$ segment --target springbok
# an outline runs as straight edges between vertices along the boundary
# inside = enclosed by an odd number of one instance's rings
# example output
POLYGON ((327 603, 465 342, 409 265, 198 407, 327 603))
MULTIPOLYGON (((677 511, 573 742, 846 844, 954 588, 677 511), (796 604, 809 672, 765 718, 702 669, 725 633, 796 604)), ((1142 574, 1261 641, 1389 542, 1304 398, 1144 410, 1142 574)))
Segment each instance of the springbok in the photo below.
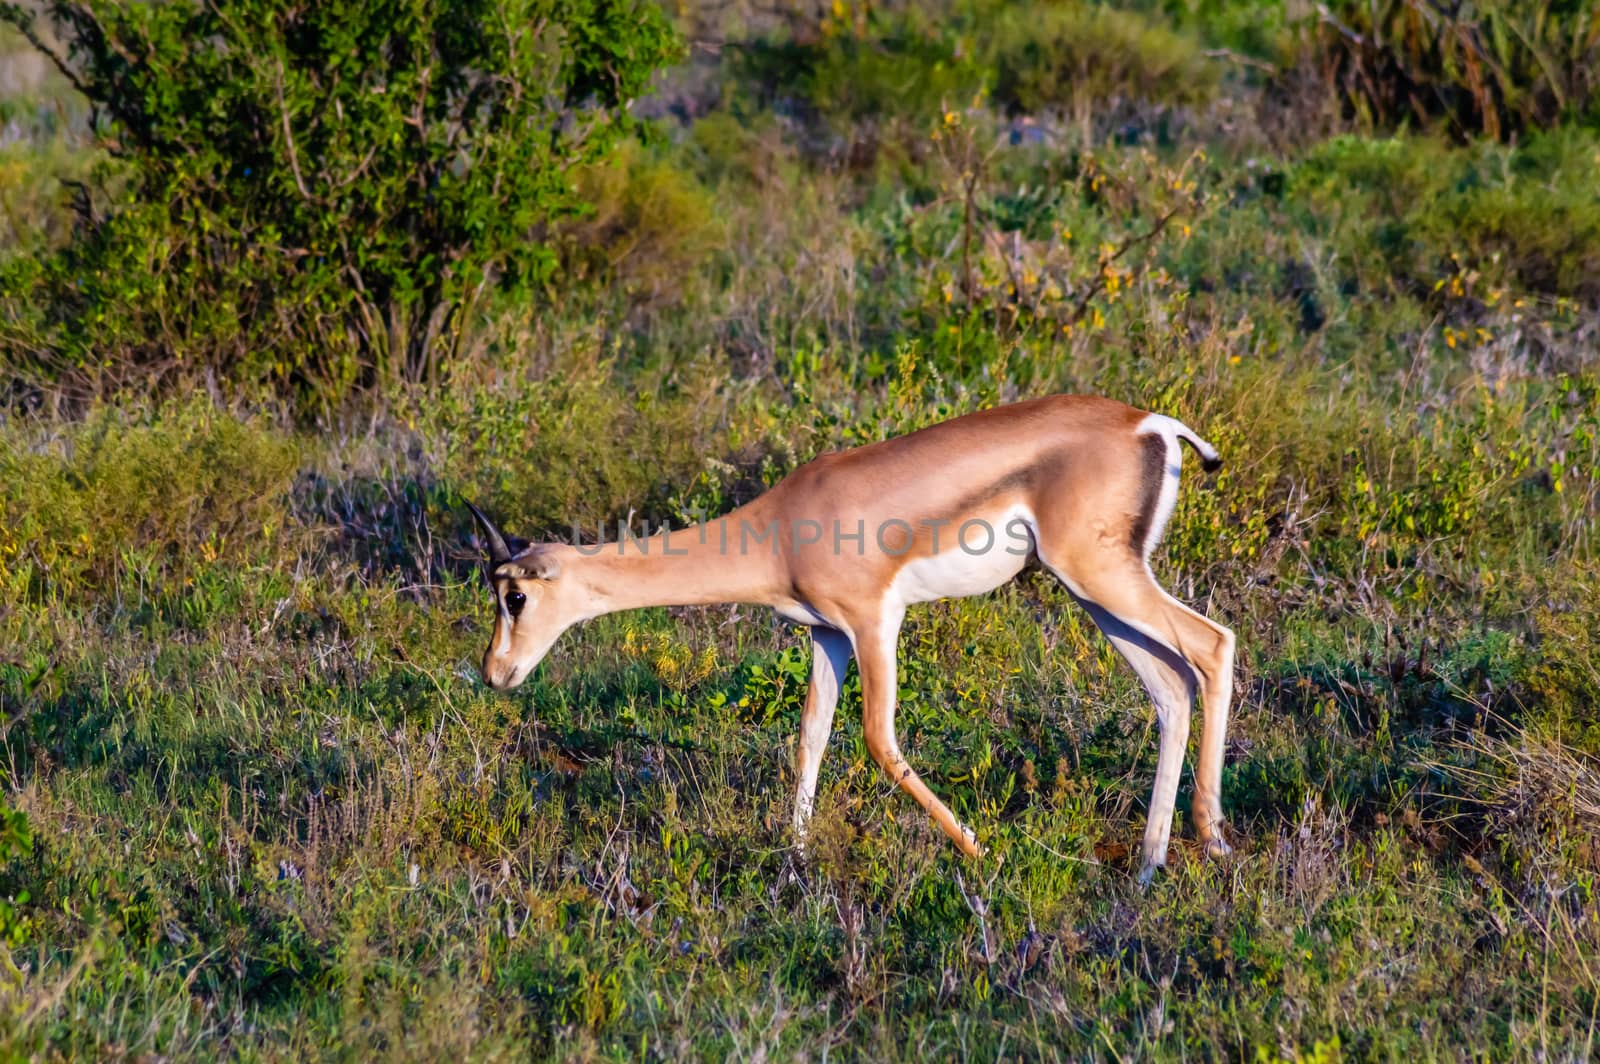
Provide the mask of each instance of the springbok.
POLYGON ((1177 501, 1182 441, 1194 447, 1208 472, 1222 464, 1216 450, 1177 420, 1100 397, 1058 395, 975 412, 900 437, 815 458, 758 498, 718 519, 640 539, 624 532, 612 545, 532 543, 504 536, 477 508, 467 504, 485 533, 497 618, 481 670, 488 685, 504 691, 524 680, 568 626, 608 613, 651 606, 738 603, 766 605, 810 630, 813 657, 796 758, 795 831, 803 841, 812 809, 818 773, 847 665, 854 655, 861 676, 865 741, 874 760, 968 856, 982 853, 975 836, 923 782, 901 754, 895 734, 897 638, 908 605, 983 593, 1002 585, 1035 560, 1062 582, 1136 671, 1154 701, 1160 726, 1160 750, 1143 844, 1141 886, 1165 863, 1193 698, 1201 692, 1204 712, 1193 808, 1195 827, 1208 855, 1227 854, 1219 790, 1235 648, 1234 633, 1174 599, 1157 584, 1147 562, 1177 501))

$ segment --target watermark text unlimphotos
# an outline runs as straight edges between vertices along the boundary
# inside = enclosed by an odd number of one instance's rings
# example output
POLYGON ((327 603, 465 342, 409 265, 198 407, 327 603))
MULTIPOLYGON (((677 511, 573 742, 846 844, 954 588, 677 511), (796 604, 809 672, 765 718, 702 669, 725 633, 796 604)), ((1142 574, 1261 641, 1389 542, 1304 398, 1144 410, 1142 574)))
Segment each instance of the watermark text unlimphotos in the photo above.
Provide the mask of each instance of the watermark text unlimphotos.
POLYGON ((824 521, 807 518, 773 519, 764 522, 744 517, 697 521, 686 527, 674 529, 664 525, 651 532, 647 521, 642 535, 628 522, 617 522, 615 539, 607 542, 603 525, 593 530, 596 535, 587 538, 588 530, 573 526, 571 544, 581 554, 593 556, 608 552, 669 557, 690 555, 708 547, 722 555, 748 556, 763 553, 774 555, 820 550, 836 555, 865 555, 870 548, 893 557, 905 554, 924 542, 930 555, 955 549, 976 557, 1000 550, 1018 556, 1028 556, 1033 550, 1032 528, 1023 517, 1012 517, 997 529, 994 524, 979 517, 965 520, 888 518, 869 525, 865 519, 845 521, 835 518, 824 521))

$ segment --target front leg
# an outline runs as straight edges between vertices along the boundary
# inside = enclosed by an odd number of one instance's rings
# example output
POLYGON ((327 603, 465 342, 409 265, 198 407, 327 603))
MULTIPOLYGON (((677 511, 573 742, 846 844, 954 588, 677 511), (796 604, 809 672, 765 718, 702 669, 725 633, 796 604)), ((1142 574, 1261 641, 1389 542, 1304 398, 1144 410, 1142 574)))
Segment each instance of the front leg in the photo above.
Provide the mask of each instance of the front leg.
POLYGON ((797 778, 794 823, 796 837, 803 842, 813 810, 819 770, 845 675, 852 653, 849 638, 835 629, 813 626, 810 630, 813 656, 810 682, 801 718, 795 765, 797 778))
POLYGON ((858 627, 855 647, 863 694, 863 730, 868 751, 883 771, 898 787, 917 801, 941 830, 968 856, 980 856, 983 852, 972 830, 958 820, 951 811, 916 774, 899 749, 894 724, 897 695, 897 643, 901 614, 897 611, 892 615, 858 627))

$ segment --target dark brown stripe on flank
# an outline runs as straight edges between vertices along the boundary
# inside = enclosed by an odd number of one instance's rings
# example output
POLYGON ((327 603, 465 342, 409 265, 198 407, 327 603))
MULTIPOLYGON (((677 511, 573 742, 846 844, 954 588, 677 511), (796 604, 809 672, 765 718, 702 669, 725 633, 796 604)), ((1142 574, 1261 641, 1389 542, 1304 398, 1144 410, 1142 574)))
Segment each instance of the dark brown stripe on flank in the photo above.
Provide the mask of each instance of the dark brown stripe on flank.
POLYGON ((975 513, 996 497, 1016 491, 1026 491, 1033 486, 1035 470, 1029 466, 1000 477, 999 479, 963 496, 951 509, 951 517, 955 520, 961 520, 975 513))
POLYGON ((1167 444, 1164 437, 1154 433, 1141 436, 1141 498, 1140 509, 1135 518, 1130 535, 1131 548, 1143 559, 1146 555, 1147 545, 1166 472, 1167 458, 1167 444))

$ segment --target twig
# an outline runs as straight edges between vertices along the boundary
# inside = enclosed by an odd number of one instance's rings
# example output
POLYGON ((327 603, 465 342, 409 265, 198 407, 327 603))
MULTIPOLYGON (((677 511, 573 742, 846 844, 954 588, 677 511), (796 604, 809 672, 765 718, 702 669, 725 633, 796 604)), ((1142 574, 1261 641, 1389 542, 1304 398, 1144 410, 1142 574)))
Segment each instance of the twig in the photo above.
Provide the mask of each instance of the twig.
POLYGON ((1208 58, 1225 60, 1232 63, 1258 69, 1270 74, 1277 74, 1277 67, 1270 62, 1246 55, 1227 48, 1215 48, 1207 50, 1203 53, 1208 58))
POLYGON ((86 97, 92 97, 87 87, 65 60, 46 44, 33 28, 33 15, 20 5, 11 3, 0 4, 0 18, 9 22, 18 29, 34 48, 46 56, 57 69, 73 86, 77 91, 86 97))
POLYGON ((285 103, 284 90, 285 72, 281 57, 276 62, 278 74, 275 84, 277 97, 290 165, 298 189, 302 197, 308 201, 312 198, 306 186, 299 166, 297 152, 292 132, 289 114, 285 103))
POLYGON ((994 949, 986 918, 988 911, 987 902, 980 896, 969 891, 959 870, 955 875, 958 887, 969 908, 973 913, 978 922, 983 950, 983 959, 986 966, 994 965, 994 949))
POLYGON ((1365 46, 1367 42, 1361 35, 1342 22, 1330 12, 1325 4, 1317 3, 1317 10, 1322 21, 1331 26, 1358 46, 1365 46))
POLYGON ((1090 865, 1099 865, 1100 863, 1097 859, 1076 857, 1064 854, 1033 836, 1025 830, 1019 828, 1020 833, 1028 840, 1058 859, 1065 861, 1090 865))
POLYGON ((1185 205, 1180 203, 1161 215, 1148 231, 1127 241, 1112 254, 1099 262, 1101 268, 1094 281, 1076 304, 1064 324, 1075 324, 1085 315, 1091 302, 1103 290, 1105 283, 1105 267, 1117 261, 1129 251, 1152 240, 1163 232, 1172 219, 1182 212, 1185 205))

